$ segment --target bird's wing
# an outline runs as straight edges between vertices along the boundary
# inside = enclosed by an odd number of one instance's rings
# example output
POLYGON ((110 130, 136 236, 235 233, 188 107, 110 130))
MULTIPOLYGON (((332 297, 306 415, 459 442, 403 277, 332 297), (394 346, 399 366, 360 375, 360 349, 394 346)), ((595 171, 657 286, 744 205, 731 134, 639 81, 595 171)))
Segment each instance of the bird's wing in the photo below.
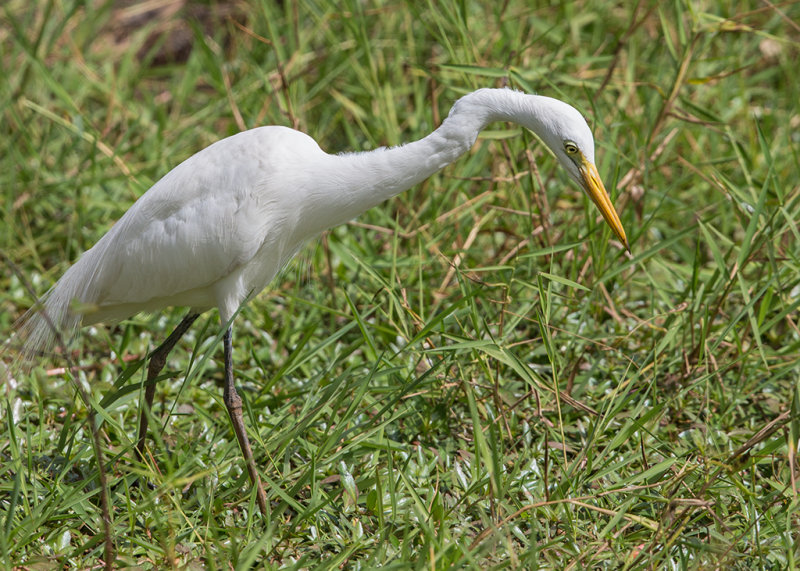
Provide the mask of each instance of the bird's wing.
MULTIPOLYGON (((285 219, 283 201, 274 195, 270 165, 257 155, 264 145, 239 135, 220 142, 191 157, 170 172, 142 196, 101 240, 79 260, 76 266, 84 265, 82 272, 90 281, 79 300, 101 306, 128 304, 146 304, 152 300, 173 298, 185 292, 208 289, 216 283, 252 260, 262 246, 274 236, 284 234, 280 227, 285 219)), ((216 302, 210 296, 208 306, 216 302)))
POLYGON ((141 302, 157 297, 169 297, 189 290, 208 287, 251 259, 259 247, 261 237, 252 215, 256 210, 240 192, 229 187, 225 193, 216 193, 209 188, 200 199, 178 202, 151 199, 130 214, 144 214, 129 220, 120 220, 120 230, 112 234, 104 256, 103 287, 99 289, 97 303, 141 302))
MULTIPOLYGON (((68 270, 46 296, 46 312, 65 330, 73 330, 81 320, 84 324, 122 319, 141 311, 154 311, 174 304, 204 309, 219 305, 229 316, 247 297, 262 290, 309 235, 302 223, 303 189, 310 184, 307 165, 325 155, 311 137, 284 127, 261 127, 226 138, 202 150, 173 169, 145 193, 101 239, 68 270), (82 304, 79 313, 74 311, 76 301, 82 304)), ((43 346, 46 342, 46 324, 37 322, 27 327, 43 346)))

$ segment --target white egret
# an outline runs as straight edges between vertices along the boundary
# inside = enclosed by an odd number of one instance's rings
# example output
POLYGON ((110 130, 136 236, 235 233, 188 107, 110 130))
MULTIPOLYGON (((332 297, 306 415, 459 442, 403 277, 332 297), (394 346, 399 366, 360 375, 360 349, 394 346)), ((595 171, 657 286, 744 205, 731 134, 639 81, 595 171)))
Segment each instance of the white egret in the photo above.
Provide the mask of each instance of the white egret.
POLYGON ((442 125, 423 139, 397 147, 352 154, 328 155, 310 136, 286 127, 270 126, 252 129, 216 142, 175 167, 138 199, 114 226, 63 275, 40 304, 22 318, 17 332, 23 358, 42 354, 54 345, 54 327, 68 339, 79 326, 120 320, 142 311, 152 312, 170 306, 189 306, 190 312, 150 358, 137 449, 141 455, 145 441, 148 411, 152 404, 156 379, 172 347, 203 311, 217 307, 222 324, 229 324, 224 335, 225 402, 263 513, 266 502, 242 418, 242 403, 234 385, 230 321, 240 306, 264 289, 305 242, 328 228, 343 223, 429 177, 470 149, 482 129, 494 121, 512 121, 534 132, 591 199, 622 244, 628 247, 624 229, 594 165, 594 136, 579 111, 559 100, 505 89, 480 89, 459 99, 442 125))

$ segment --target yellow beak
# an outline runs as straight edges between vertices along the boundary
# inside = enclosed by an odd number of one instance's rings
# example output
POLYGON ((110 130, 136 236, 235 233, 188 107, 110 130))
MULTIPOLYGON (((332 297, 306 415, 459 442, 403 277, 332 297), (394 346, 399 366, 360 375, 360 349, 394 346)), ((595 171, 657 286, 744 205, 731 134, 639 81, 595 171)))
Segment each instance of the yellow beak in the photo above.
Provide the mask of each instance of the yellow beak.
POLYGON ((580 167, 581 180, 583 188, 594 203, 611 229, 629 252, 630 250, 625 232, 617 213, 601 180, 595 165, 584 158, 580 167))

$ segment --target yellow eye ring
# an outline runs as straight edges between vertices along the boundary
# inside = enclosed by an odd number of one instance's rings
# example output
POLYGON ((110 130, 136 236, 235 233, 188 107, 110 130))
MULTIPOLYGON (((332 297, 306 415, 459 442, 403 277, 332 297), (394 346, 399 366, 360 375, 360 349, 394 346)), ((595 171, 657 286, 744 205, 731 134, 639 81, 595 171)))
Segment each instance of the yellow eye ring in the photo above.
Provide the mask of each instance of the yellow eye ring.
POLYGON ((564 144, 564 148, 566 153, 570 155, 574 155, 578 153, 579 150, 576 144, 570 141, 566 141, 564 144))

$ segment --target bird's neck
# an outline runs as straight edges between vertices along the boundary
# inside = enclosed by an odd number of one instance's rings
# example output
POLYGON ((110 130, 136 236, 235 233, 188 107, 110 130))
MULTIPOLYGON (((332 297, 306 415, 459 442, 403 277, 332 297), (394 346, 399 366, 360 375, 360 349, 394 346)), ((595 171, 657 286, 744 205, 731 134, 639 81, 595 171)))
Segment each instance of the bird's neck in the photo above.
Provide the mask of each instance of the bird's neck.
POLYGON ((440 127, 422 139, 396 147, 378 149, 367 152, 326 156, 314 171, 314 199, 310 201, 320 218, 320 230, 349 221, 365 211, 421 182, 454 161, 471 148, 481 130, 492 121, 505 120, 518 122, 520 115, 529 116, 530 98, 536 97, 505 89, 482 89, 460 99, 440 127))

